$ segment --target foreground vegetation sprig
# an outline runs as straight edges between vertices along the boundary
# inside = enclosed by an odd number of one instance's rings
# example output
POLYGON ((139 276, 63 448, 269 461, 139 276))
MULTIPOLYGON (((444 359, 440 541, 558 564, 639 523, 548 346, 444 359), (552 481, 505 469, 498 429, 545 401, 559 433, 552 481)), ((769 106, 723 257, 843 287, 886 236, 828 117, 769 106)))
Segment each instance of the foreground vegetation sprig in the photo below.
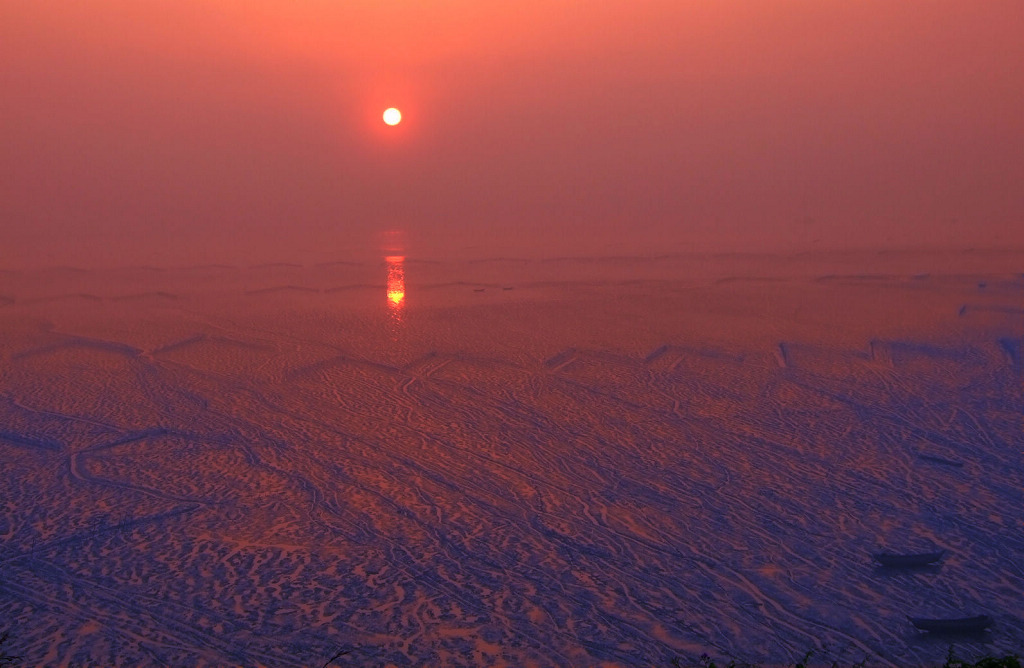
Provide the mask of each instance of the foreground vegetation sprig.
POLYGON ((1012 654, 1002 657, 984 657, 973 663, 960 658, 956 656, 953 645, 950 645, 946 661, 941 668, 1022 668, 1019 655, 1012 654))
POLYGON ((9 632, 0 633, 0 667, 16 666, 19 663, 22 657, 8 654, 4 649, 4 645, 9 641, 9 632))
MULTIPOLYGON (((945 663, 940 668, 1024 668, 1019 655, 1011 654, 1001 657, 989 656, 983 657, 974 662, 958 657, 955 652, 954 647, 950 645, 945 663)), ((727 664, 719 663, 706 653, 700 656, 699 664, 687 664, 680 658, 672 658, 671 665, 675 668, 685 668, 691 665, 701 668, 760 668, 759 664, 740 661, 732 658, 727 664)), ((790 665, 790 668, 811 668, 810 660, 816 654, 815 650, 808 650, 801 659, 790 665)), ((856 664, 850 664, 852 668, 863 668, 867 662, 866 658, 856 664)), ((837 661, 833 661, 829 666, 833 668, 839 668, 841 664, 837 661)))

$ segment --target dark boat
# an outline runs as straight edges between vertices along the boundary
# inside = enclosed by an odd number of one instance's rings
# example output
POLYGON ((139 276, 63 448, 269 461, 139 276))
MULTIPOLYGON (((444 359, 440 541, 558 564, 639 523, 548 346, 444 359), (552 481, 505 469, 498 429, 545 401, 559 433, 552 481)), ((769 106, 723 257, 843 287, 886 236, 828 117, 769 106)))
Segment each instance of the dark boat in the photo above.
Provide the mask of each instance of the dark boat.
POLYGON ((992 625, 993 619, 988 615, 978 615, 973 617, 941 619, 920 618, 908 616, 909 621, 919 630, 940 634, 975 633, 982 631, 992 625))
POLYGON ((934 563, 940 560, 945 553, 945 549, 933 552, 909 554, 881 553, 877 553, 873 555, 874 559, 884 567, 893 568, 909 568, 926 566, 934 563))

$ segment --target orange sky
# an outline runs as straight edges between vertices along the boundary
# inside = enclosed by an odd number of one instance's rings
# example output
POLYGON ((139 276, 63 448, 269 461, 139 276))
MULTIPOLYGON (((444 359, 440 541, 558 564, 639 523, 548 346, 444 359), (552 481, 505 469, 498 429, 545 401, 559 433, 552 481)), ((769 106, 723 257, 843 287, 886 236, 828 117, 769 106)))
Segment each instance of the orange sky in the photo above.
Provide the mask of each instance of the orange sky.
POLYGON ((741 250, 950 244, 982 247, 1024 243, 1024 39, 1024 4, 1017 0, 956 1, 676 0, 581 2, 541 1, 165 0, 10 0, 0 10, 0 267, 32 262, 174 264, 201 261, 316 260, 373 245, 387 229, 402 229, 414 253, 553 254, 618 250, 741 250), (384 127, 379 114, 394 104, 406 118, 395 130, 384 127))

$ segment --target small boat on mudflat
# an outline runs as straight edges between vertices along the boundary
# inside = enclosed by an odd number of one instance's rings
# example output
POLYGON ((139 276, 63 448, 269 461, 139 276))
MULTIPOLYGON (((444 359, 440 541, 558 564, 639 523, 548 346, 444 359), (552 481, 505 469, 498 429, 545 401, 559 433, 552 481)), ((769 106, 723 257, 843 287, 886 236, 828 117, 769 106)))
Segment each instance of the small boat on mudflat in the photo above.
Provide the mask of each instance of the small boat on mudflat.
POLYGON ((887 568, 909 568, 926 566, 934 563, 940 560, 945 553, 945 549, 933 552, 908 554, 900 554, 884 552, 874 554, 873 557, 878 563, 887 568))
POLYGON ((909 621, 919 630, 940 634, 973 633, 980 632, 992 625, 993 619, 988 615, 978 615, 973 617, 938 619, 912 617, 908 616, 909 621))

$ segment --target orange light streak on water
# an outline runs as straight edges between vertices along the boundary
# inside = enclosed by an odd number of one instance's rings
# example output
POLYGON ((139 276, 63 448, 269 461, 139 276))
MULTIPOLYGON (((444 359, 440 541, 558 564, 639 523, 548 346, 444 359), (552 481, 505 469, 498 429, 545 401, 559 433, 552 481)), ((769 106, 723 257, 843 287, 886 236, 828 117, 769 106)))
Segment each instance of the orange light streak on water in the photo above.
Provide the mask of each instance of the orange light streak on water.
POLYGON ((387 263, 387 300, 390 307, 394 309, 402 308, 405 300, 404 256, 386 256, 385 259, 387 263))

